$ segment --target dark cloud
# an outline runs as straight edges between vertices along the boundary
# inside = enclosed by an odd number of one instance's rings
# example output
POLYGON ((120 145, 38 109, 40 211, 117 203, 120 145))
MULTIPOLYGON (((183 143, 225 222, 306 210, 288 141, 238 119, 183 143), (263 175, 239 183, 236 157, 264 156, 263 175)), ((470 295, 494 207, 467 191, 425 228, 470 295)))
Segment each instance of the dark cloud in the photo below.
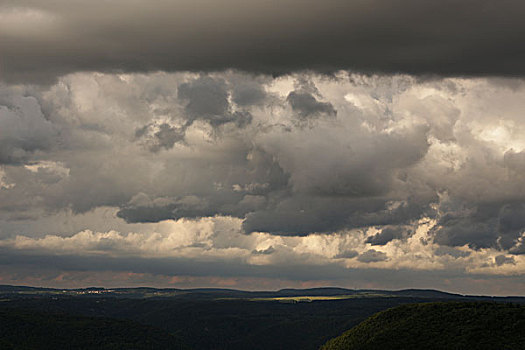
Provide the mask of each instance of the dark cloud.
POLYGON ((521 255, 525 254, 525 244, 523 241, 516 243, 516 246, 512 247, 509 251, 509 253, 517 255, 521 255))
POLYGON ((442 280, 446 277, 462 277, 457 271, 416 271, 401 269, 386 272, 380 269, 349 269, 336 265, 319 265, 290 263, 277 266, 269 265, 255 265, 241 264, 237 261, 217 261, 210 265, 210 261, 188 258, 147 258, 125 257, 62 255, 45 255, 29 251, 16 251, 0 248, 0 266, 6 269, 16 266, 29 266, 33 268, 53 268, 68 271, 107 271, 109 265, 113 271, 131 271, 139 273, 146 273, 197 276, 221 276, 230 277, 234 276, 267 277, 275 277, 277 273, 282 278, 288 278, 294 280, 313 280, 344 279, 372 281, 381 281, 392 283, 399 283, 400 287, 406 288, 408 283, 417 275, 419 282, 424 280, 428 283, 442 280), (427 280, 429 275, 434 277, 427 280))
POLYGON ((331 233, 342 229, 391 224, 407 224, 424 213, 425 208, 414 205, 401 206, 397 208, 388 208, 388 200, 383 198, 350 198, 326 196, 321 197, 297 195, 291 198, 283 198, 263 210, 248 213, 243 223, 243 229, 248 233, 254 231, 268 232, 280 235, 307 235, 313 232, 331 233))
POLYGON ((207 217, 217 215, 228 215, 230 213, 223 209, 224 203, 220 203, 220 198, 215 197, 207 198, 203 198, 192 195, 178 198, 177 197, 168 199, 162 198, 157 198, 153 200, 147 198, 147 202, 135 200, 140 196, 147 196, 142 193, 132 198, 129 203, 122 206, 117 215, 129 222, 135 223, 140 222, 157 222, 162 220, 186 218, 194 218, 207 217))
POLYGON ((515 264, 515 260, 514 257, 508 257, 504 255, 499 255, 494 258, 494 259, 497 266, 501 266, 507 264, 515 264))
POLYGON ((359 254, 357 251, 353 250, 347 250, 342 252, 341 252, 334 256, 335 259, 351 259, 359 255, 359 254))
POLYGON ((136 130, 135 135, 136 139, 146 139, 146 143, 149 149, 153 152, 157 152, 163 149, 169 150, 173 147, 175 143, 180 142, 184 140, 186 126, 180 127, 174 127, 166 123, 163 123, 159 125, 149 124, 136 130))
POLYGON ((142 206, 138 207, 124 206, 118 211, 117 216, 124 219, 128 222, 140 222, 144 223, 151 222, 158 222, 163 220, 167 220, 173 218, 173 210, 175 209, 175 205, 169 205, 165 206, 142 206))
POLYGON ((367 238, 366 243, 370 243, 372 245, 385 245, 389 242, 393 240, 397 240, 405 238, 411 235, 414 232, 409 228, 401 226, 394 226, 392 227, 385 227, 378 233, 373 236, 367 238))
POLYGON ((488 248, 494 245, 497 238, 495 234, 497 226, 493 219, 486 222, 478 222, 469 217, 461 217, 457 218, 446 215, 440 219, 438 226, 434 229, 435 235, 434 241, 439 244, 454 246, 462 246, 466 244, 475 249, 488 248))
MULTIPOLYGON (((158 195, 137 194, 126 203, 121 205, 118 216, 129 222, 152 222, 169 219, 208 217, 218 215, 229 215, 242 218, 250 212, 264 210, 270 202, 278 201, 281 193, 287 191, 289 178, 270 155, 262 151, 254 149, 245 149, 246 145, 239 145, 240 149, 230 149, 239 159, 230 159, 232 163, 217 159, 215 164, 211 164, 206 160, 197 162, 192 164, 190 170, 202 169, 196 173, 191 172, 191 176, 186 182, 186 187, 181 191, 187 195, 174 195, 168 198, 165 193, 159 193, 157 189, 152 190, 158 195), (220 185, 214 182, 215 177, 221 179, 220 185), (214 165, 214 172, 208 171, 210 165, 214 165), (248 160, 245 152, 249 152, 248 160)), ((173 173, 180 173, 182 164, 173 164, 173 167, 165 169, 162 178, 169 182, 173 173)))
POLYGON ((243 127, 250 123, 252 118, 250 112, 232 112, 230 107, 229 98, 230 95, 228 87, 223 79, 214 79, 210 77, 204 76, 186 83, 181 84, 178 88, 178 97, 187 103, 185 108, 188 118, 188 124, 192 123, 196 120, 201 120, 207 122, 213 127, 217 127, 227 123, 233 122, 239 127, 243 127))
POLYGON ((12 96, 8 95, 0 96, 0 139, 0 164, 15 164, 31 160, 35 152, 48 150, 57 144, 57 131, 49 120, 48 121, 44 115, 37 99, 31 96, 12 96))
POLYGON ((330 103, 318 101, 313 95, 307 92, 299 92, 293 91, 288 95, 287 100, 290 104, 293 110, 298 113, 299 116, 304 119, 321 114, 332 115, 336 115, 336 111, 330 103))
POLYGON ((15 3, 3 0, 0 36, 2 71, 3 80, 47 81, 65 73, 87 70, 125 72, 192 70, 219 70, 230 68, 269 73, 281 73, 305 69, 311 69, 326 72, 341 69, 351 69, 363 72, 373 72, 458 75, 521 75, 525 73, 523 41, 525 34, 524 20, 525 7, 521 2, 513 0, 446 0, 438 2, 427 0, 375 0, 281 1, 278 6, 272 2, 231 0, 213 1, 159 1, 152 4, 146 1, 79 2, 22 0, 15 3))
POLYGON ((467 251, 460 250, 456 248, 445 246, 440 246, 434 250, 434 254, 437 256, 443 256, 447 255, 456 258, 463 258, 467 257, 471 255, 471 252, 467 251))
POLYGON ((374 250, 375 249, 371 249, 369 250, 364 252, 360 254, 357 258, 358 261, 365 263, 379 262, 383 261, 388 260, 388 257, 386 253, 374 250))
POLYGON ((519 175, 523 175, 525 172, 525 151, 517 152, 512 149, 504 153, 504 161, 505 167, 509 169, 513 173, 519 175))
MULTIPOLYGON (((202 76, 179 85, 177 97, 184 108, 185 113, 181 114, 169 109, 157 111, 169 115, 171 119, 176 125, 165 122, 151 122, 135 130, 135 139, 141 141, 151 152, 158 152, 163 149, 169 150, 177 143, 184 142, 186 131, 196 121, 203 121, 216 129, 225 124, 230 123, 239 128, 244 128, 253 120, 250 111, 233 111, 229 101, 230 95, 230 88, 224 79, 215 79, 208 76, 202 76)), ((241 102, 247 106, 253 103, 258 103, 257 98, 265 99, 266 94, 255 98, 247 96, 241 97, 241 102)), ((260 85, 252 84, 259 88, 260 85)), ((236 91, 240 88, 236 86, 236 91)))
POLYGON ((451 208, 452 210, 442 215, 438 220, 438 224, 434 229, 435 236, 434 240, 438 243, 453 246, 462 246, 466 244, 475 249, 485 248, 510 249, 517 244, 518 240, 525 229, 525 204, 522 202, 513 202, 492 202, 481 204, 462 210, 451 208))
MULTIPOLYGON (((160 208, 152 217, 161 219, 221 215, 233 215, 244 219, 243 227, 246 233, 257 231, 286 235, 307 235, 313 232, 333 232, 341 229, 379 225, 406 225, 422 215, 433 213, 429 204, 436 199, 435 195, 409 198, 401 197, 395 206, 391 206, 393 197, 387 195, 391 189, 397 169, 417 162, 425 153, 428 146, 425 135, 416 132, 404 136, 392 134, 382 136, 374 141, 373 149, 364 149, 363 155, 352 153, 345 167, 338 167, 342 155, 329 149, 325 153, 322 149, 302 150, 290 156, 294 158, 313 157, 327 163, 326 169, 309 161, 304 168, 296 161, 297 168, 289 168, 269 151, 251 150, 246 144, 237 150, 239 158, 236 169, 225 163, 223 171, 217 166, 214 174, 206 173, 210 176, 218 176, 224 171, 231 178, 220 187, 202 193, 203 185, 209 187, 211 180, 190 190, 188 182, 186 190, 203 201, 197 206, 184 206, 177 204, 180 196, 174 197, 175 201, 160 208), (243 152, 249 152, 249 159, 240 160, 243 152)), ((118 214, 130 222, 149 221, 150 206, 127 204, 118 214)), ((284 145, 281 149, 294 150, 294 146, 284 145)), ((203 163, 197 167, 206 168, 203 163)))
POLYGON ((244 81, 241 83, 234 84, 232 95, 232 100, 238 105, 243 107, 246 106, 250 106, 259 105, 265 102, 267 97, 267 94, 262 85, 254 81, 244 81))
POLYGON ((155 138, 158 140, 157 144, 154 149, 155 151, 159 148, 163 148, 168 149, 172 148, 175 143, 181 141, 183 138, 183 133, 179 129, 172 127, 168 124, 164 123, 159 126, 159 130, 154 134, 155 138))
POLYGON ((204 76, 190 82, 181 84, 178 88, 178 97, 187 101, 186 110, 189 115, 194 118, 205 118, 216 119, 214 122, 218 124, 225 122, 218 118, 222 118, 229 111, 228 92, 226 84, 224 80, 204 76))

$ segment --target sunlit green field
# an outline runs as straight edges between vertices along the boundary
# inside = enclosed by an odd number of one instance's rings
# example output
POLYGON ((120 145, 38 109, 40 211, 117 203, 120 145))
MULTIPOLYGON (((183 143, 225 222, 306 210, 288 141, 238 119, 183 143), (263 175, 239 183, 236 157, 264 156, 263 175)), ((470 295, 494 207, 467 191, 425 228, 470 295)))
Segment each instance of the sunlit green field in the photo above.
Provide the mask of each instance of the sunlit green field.
MULTIPOLYGON (((346 295, 316 296, 301 296, 279 297, 271 297, 249 298, 243 299, 250 301, 276 301, 284 303, 294 303, 303 302, 322 301, 334 300, 353 299, 357 298, 380 297, 392 297, 392 295, 383 294, 379 293, 372 293, 365 292, 361 293, 358 293, 346 295)), ((238 300, 244 298, 220 298, 219 300, 238 300)))

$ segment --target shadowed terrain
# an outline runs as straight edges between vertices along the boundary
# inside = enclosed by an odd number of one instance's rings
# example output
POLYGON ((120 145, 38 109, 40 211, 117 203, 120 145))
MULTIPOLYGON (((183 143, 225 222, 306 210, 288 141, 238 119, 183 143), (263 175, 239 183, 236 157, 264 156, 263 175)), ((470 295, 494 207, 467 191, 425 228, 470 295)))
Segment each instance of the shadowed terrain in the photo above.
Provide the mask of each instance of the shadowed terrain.
POLYGON ((105 350, 128 349, 135 349, 139 350, 146 349, 188 349, 177 337, 165 331, 131 321, 110 319, 109 318, 76 316, 59 313, 39 312, 30 310, 8 309, 0 309, 0 349, 80 349, 101 349, 105 350))
POLYGON ((477 302, 448 302, 404 305, 378 313, 338 337, 331 340, 320 349, 324 350, 399 349, 525 349, 525 309, 524 305, 477 302))
POLYGON ((172 343, 173 337, 193 349, 315 349, 376 313, 399 305, 442 301, 480 301, 525 303, 525 297, 502 298, 466 296, 431 290, 407 290, 397 291, 375 290, 357 290, 337 288, 293 289, 255 292, 221 289, 187 289, 123 288, 114 289, 94 288, 65 290, 8 286, 0 286, 0 310, 6 315, 17 316, 3 321, 16 331, 3 333, 3 340, 13 343, 16 336, 23 339, 56 333, 62 337, 57 337, 56 341, 64 341, 81 333, 105 344, 128 341, 127 333, 146 342, 153 338, 159 345, 151 348, 161 348, 168 342, 173 349, 178 349, 180 343, 172 343), (40 320, 33 324, 33 319, 40 320))

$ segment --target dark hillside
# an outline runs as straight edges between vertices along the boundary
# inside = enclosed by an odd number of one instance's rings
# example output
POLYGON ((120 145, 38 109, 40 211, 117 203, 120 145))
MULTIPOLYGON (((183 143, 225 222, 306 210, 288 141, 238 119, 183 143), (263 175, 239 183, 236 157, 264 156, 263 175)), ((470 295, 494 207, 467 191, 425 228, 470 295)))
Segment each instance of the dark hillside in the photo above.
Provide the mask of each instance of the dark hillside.
POLYGON ((62 349, 105 350, 130 349, 143 350, 150 349, 187 349, 178 338, 164 331, 149 326, 145 326, 132 321, 76 316, 53 313, 45 313, 27 310, 7 309, 0 309, 0 349, 26 350, 33 349, 62 349))
POLYGON ((480 302, 443 302, 437 303, 414 304, 404 305, 380 312, 374 315, 340 336, 329 341, 320 349, 325 350, 404 349, 525 349, 525 309, 524 305, 480 302))
POLYGON ((147 325, 177 336, 183 343, 196 350, 220 349, 237 350, 297 349, 314 350, 378 312, 400 305, 427 302, 454 301, 470 302, 477 301, 521 302, 525 305, 525 298, 473 297, 428 290, 409 290, 395 291, 373 290, 354 290, 335 288, 293 289, 254 292, 220 289, 190 289, 122 288, 111 289, 95 288, 68 290, 0 286, 0 306, 4 308, 23 309, 43 313, 77 315, 82 317, 119 319, 147 325))

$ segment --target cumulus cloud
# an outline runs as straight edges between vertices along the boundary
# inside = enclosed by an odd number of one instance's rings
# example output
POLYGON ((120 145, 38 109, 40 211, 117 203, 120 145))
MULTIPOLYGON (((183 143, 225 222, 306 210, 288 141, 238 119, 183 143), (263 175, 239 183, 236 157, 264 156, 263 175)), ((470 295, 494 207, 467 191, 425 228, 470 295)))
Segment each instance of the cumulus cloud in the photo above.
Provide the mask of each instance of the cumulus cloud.
POLYGON ((373 249, 370 249, 360 254, 357 258, 357 260, 364 263, 368 263, 379 262, 387 260, 388 258, 387 254, 383 252, 377 251, 373 249))
POLYGON ((494 258, 494 259, 497 266, 501 266, 505 264, 515 264, 515 259, 512 257, 508 257, 504 255, 499 255, 494 258))
POLYGON ((167 123, 163 123, 159 125, 149 124, 136 130, 135 135, 137 139, 142 139, 152 152, 157 152, 163 149, 170 150, 175 144, 175 143, 183 141, 186 127, 174 127, 167 123))
POLYGON ((350 259, 354 258, 360 254, 357 251, 353 250, 347 250, 342 252, 341 252, 334 256, 335 259, 350 259))
POLYGON ((456 258, 463 258, 468 257, 471 253, 471 252, 467 250, 463 250, 452 247, 446 246, 439 246, 439 247, 435 249, 434 254, 437 256, 445 256, 447 255, 456 258))
POLYGON ((190 118, 196 119, 201 118, 209 121, 212 125, 217 126, 230 121, 230 117, 227 115, 229 111, 228 93, 225 81, 221 79, 215 79, 208 77, 202 77, 192 81, 181 84, 178 88, 178 97, 187 101, 185 109, 190 118))
POLYGON ((55 235, 49 235, 39 238, 34 238, 18 235, 12 241, 3 243, 18 249, 44 251, 66 254, 81 254, 85 255, 100 254, 112 256, 119 256, 132 254, 145 257, 152 256, 171 256, 180 254, 179 249, 196 247, 200 243, 204 248, 222 224, 228 226, 228 219, 223 219, 223 223, 218 220, 212 220, 168 222, 162 222, 154 226, 152 231, 122 233, 113 230, 105 232, 94 232, 90 230, 85 230, 68 237, 63 237, 55 235))
POLYGON ((373 274, 386 281, 393 270, 406 282, 412 280, 398 271, 433 271, 444 280, 477 275, 487 283, 494 275, 523 276, 525 260, 525 92, 524 5, 516 1, 474 0, 459 1, 381 0, 284 0, 278 3, 251 0, 159 1, 65 1, 0 1, 0 263, 10 268, 14 277, 25 263, 63 269, 94 263, 101 272, 111 263, 117 270, 147 275, 164 274, 168 279, 175 264, 181 274, 208 275, 209 263, 214 262, 213 278, 228 279, 236 274, 264 279, 281 273, 289 279, 326 278, 338 280, 349 274, 358 279, 373 274))
POLYGON ((520 75, 524 73, 522 41, 524 6, 518 1, 472 0, 459 2, 453 0, 437 3, 430 1, 405 0, 343 1, 289 0, 281 1, 277 9, 275 4, 253 0, 189 1, 158 1, 153 5, 147 1, 128 2, 120 0, 109 3, 98 1, 69 2, 65 0, 49 2, 25 0, 14 3, 4 1, 0 13, 0 40, 3 49, 0 58, 3 79, 22 81, 49 81, 61 75, 75 71, 132 72, 190 70, 221 70, 229 68, 268 73, 283 73, 306 69, 331 72, 341 69, 352 69, 364 72, 373 72, 460 75, 520 75))
POLYGON ((293 91, 288 94, 287 100, 290 104, 293 110, 297 112, 300 117, 304 119, 321 114, 334 115, 336 114, 336 111, 330 103, 322 102, 318 101, 313 95, 307 92, 299 92, 293 91))
MULTIPOLYGON (((520 150, 525 148, 520 132, 519 113, 522 104, 523 85, 501 81, 458 79, 422 81, 406 76, 372 77, 342 73, 331 79, 313 74, 254 79, 255 90, 265 92, 249 104, 232 102, 238 88, 251 79, 242 72, 206 75, 186 73, 141 75, 78 74, 63 78, 59 84, 40 90, 34 89, 17 99, 34 106, 35 125, 45 130, 40 153, 68 170, 66 176, 37 173, 11 166, 4 169, 2 194, 7 207, 25 206, 28 210, 61 210, 69 207, 75 212, 85 212, 101 206, 114 206, 120 208, 119 216, 130 222, 154 222, 162 220, 227 215, 242 219, 245 232, 261 231, 281 235, 307 235, 314 232, 332 233, 338 230, 376 226, 381 231, 366 239, 369 244, 380 245, 410 236, 410 226, 422 218, 435 218, 438 222, 432 230, 434 241, 442 245, 461 246, 467 244, 477 249, 493 247, 515 251, 523 231, 523 194, 520 150), (290 107, 290 94, 297 91, 322 97, 339 112, 331 118, 320 118, 309 129, 296 124, 296 110, 290 107), (238 111, 251 114, 252 122, 248 124, 236 121, 238 111), (38 202, 22 201, 21 193, 29 189, 38 202), (28 185, 36 179, 53 186, 28 185), (496 107, 501 118, 491 118, 496 107), (506 107, 493 105, 504 99, 506 107), (480 189, 485 189, 482 201, 478 196, 480 189)), ((27 149, 19 161, 31 162, 29 145, 27 149)), ((40 138, 29 135, 20 139, 37 142, 40 138)))
MULTIPOLYGON (((2 98, 4 122, 0 137, 4 145, 0 167, 0 241, 9 255, 40 256, 61 252, 65 266, 70 255, 101 255, 128 264, 133 256, 143 259, 186 259, 185 264, 201 256, 247 273, 263 265, 267 274, 289 264, 332 267, 334 276, 343 276, 350 269, 446 270, 453 274, 518 275, 523 263, 525 221, 523 174, 525 85, 521 79, 481 79, 461 78, 424 80, 405 75, 377 76, 340 72, 331 77, 308 72, 276 77, 230 71, 219 73, 180 73, 124 74, 78 73, 62 77, 52 86, 6 86, 2 98), (304 108, 314 114, 299 115, 302 107, 294 107, 290 95, 306 93, 317 102, 304 108), (176 222, 170 233, 148 226, 176 222), (199 224, 214 221, 201 231, 199 224), (311 120, 306 128, 299 118, 311 120), (197 238, 190 232, 206 232, 197 238)), ((169 262, 163 261, 147 273, 164 271, 169 262)))
POLYGON ((48 121, 44 115, 37 99, 32 96, 24 96, 18 95, 4 86, 0 86, 0 164, 14 164, 26 161, 31 160, 36 152, 50 150, 56 143, 57 131, 49 120, 48 121))
MULTIPOLYGON (((304 237, 278 237, 263 233, 244 234, 241 230, 241 220, 226 217, 206 218, 195 220, 164 221, 157 223, 127 224, 114 216, 115 211, 99 211, 91 214, 55 217, 51 221, 64 221, 64 227, 82 227, 83 222, 90 222, 93 227, 114 227, 120 229, 105 231, 83 230, 73 234, 48 234, 37 237, 21 235, 0 239, 0 264, 3 268, 3 281, 9 281, 16 276, 21 281, 32 281, 32 273, 26 269, 38 266, 39 276, 50 274, 50 279, 42 282, 56 285, 65 281, 56 281, 55 277, 67 274, 80 278, 79 273, 115 276, 117 286, 120 272, 135 276, 135 280, 124 283, 167 286, 165 278, 180 286, 192 286, 191 280, 199 281, 200 286, 217 286, 220 280, 235 278, 233 286, 246 288, 246 278, 255 278, 253 288, 261 289, 260 278, 269 279, 265 282, 270 289, 282 283, 275 279, 276 274, 289 285, 303 280, 314 285, 339 284, 364 287, 386 288, 414 286, 443 287, 453 279, 457 283, 455 291, 479 291, 481 287, 466 281, 470 278, 486 284, 483 288, 493 291, 487 283, 498 276, 505 279, 506 288, 510 288, 517 283, 525 261, 522 257, 505 256, 496 250, 476 251, 466 247, 448 248, 421 241, 429 236, 428 225, 406 240, 395 245, 387 244, 379 251, 369 248, 363 242, 364 232, 358 230, 338 233, 333 235, 314 234, 304 237), (410 278, 416 278, 418 282, 412 286, 410 278)), ((34 225, 45 230, 59 226, 46 223, 41 217, 34 225)), ((509 290, 504 288, 497 293, 509 290)))
MULTIPOLYGON (((178 86, 178 98, 185 102, 186 121, 185 128, 197 120, 203 121, 215 128, 227 123, 233 123, 238 127, 243 127, 250 123, 252 119, 251 114, 247 111, 233 111, 230 102, 230 92, 229 88, 224 80, 219 78, 213 78, 206 76, 202 76, 198 78, 182 84, 178 86)), ((251 102, 257 102, 256 99, 251 102)))
POLYGON ((393 227, 384 227, 381 231, 373 236, 367 238, 366 243, 370 243, 372 245, 384 245, 393 240, 405 238, 413 232, 408 228, 400 226, 395 226, 393 227))
POLYGON ((253 254, 268 255, 269 255, 275 252, 276 250, 271 246, 267 248, 262 250, 256 250, 252 251, 253 254))
POLYGON ((232 81, 233 86, 232 97, 232 101, 239 106, 243 107, 246 106, 257 106, 265 103, 268 96, 267 92, 265 90, 263 85, 257 81, 257 77, 248 75, 239 81, 238 79, 232 81))

